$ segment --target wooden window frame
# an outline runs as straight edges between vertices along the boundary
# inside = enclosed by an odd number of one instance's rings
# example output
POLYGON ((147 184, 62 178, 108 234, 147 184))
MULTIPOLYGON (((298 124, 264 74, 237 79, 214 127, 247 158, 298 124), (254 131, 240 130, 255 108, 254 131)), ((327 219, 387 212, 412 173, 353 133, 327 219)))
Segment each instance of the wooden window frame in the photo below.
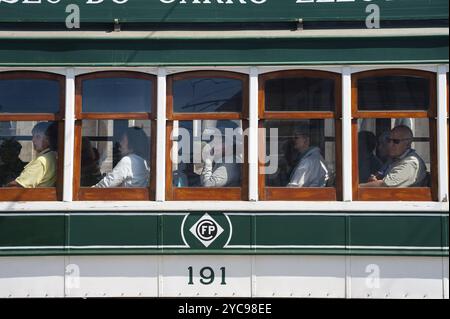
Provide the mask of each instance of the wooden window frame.
POLYGON ((353 181, 353 196, 354 200, 365 201, 437 201, 438 192, 437 149, 437 124, 436 119, 437 115, 436 74, 432 72, 408 69, 384 69, 382 70, 374 70, 361 72, 353 74, 352 79, 352 146, 353 150, 352 159, 353 163, 352 167, 353 181), (378 188, 365 188, 359 187, 358 141, 358 119, 378 119, 381 118, 389 119, 396 118, 420 118, 429 120, 430 149, 431 159, 431 187, 397 188, 390 188, 386 187, 378 188), (357 85, 359 79, 371 77, 382 77, 385 76, 413 76, 425 78, 429 80, 430 95, 429 106, 428 110, 418 111, 360 111, 358 108, 358 89, 357 85))
POLYGON ((65 76, 53 73, 36 71, 8 71, 6 72, 0 72, 0 80, 49 80, 58 82, 60 90, 59 93, 59 112, 55 113, 0 113, 0 121, 37 121, 42 122, 47 121, 56 122, 58 125, 58 150, 57 173, 57 181, 55 187, 29 188, 0 188, 0 201, 61 201, 63 196, 63 178, 64 156, 64 135, 65 101, 66 87, 65 76))
POLYGON ((249 180, 248 175, 248 156, 247 152, 248 138, 244 135, 244 162, 242 166, 242 174, 241 187, 173 187, 171 152, 173 142, 171 138, 174 121, 213 120, 241 120, 243 132, 248 128, 249 96, 249 79, 248 75, 240 73, 227 71, 191 71, 175 74, 167 77, 167 114, 166 137, 166 200, 171 201, 190 201, 211 200, 234 201, 241 201, 248 200, 248 187, 249 180), (242 108, 242 112, 206 113, 177 113, 173 112, 173 85, 175 81, 189 79, 193 78, 222 78, 233 79, 242 81, 242 108))
MULTIPOLYGON (((334 119, 335 129, 335 155, 336 166, 335 187, 311 188, 271 187, 266 186, 266 175, 262 174, 265 167, 264 163, 260 159, 259 164, 258 180, 260 200, 265 201, 335 201, 342 200, 342 114, 342 83, 341 74, 331 72, 314 70, 290 70, 288 71, 279 71, 262 74, 259 78, 259 129, 264 128, 264 122, 268 120, 295 120, 334 119), (335 111, 289 111, 285 112, 269 111, 265 111, 265 87, 268 80, 288 78, 300 78, 298 77, 330 79, 335 81, 335 111)), ((259 143, 262 149, 259 154, 266 154, 266 136, 259 135, 259 143)))
POLYGON ((81 75, 76 77, 75 94, 76 98, 75 103, 75 134, 74 157, 73 201, 154 201, 156 189, 156 137, 157 97, 157 85, 156 76, 145 73, 130 71, 100 71, 81 75), (81 171, 82 124, 82 120, 147 120, 151 121, 151 129, 150 144, 151 153, 150 166, 151 172, 149 186, 145 188, 100 188, 80 187, 81 171), (82 94, 83 86, 83 81, 101 79, 107 79, 110 78, 124 78, 146 80, 152 81, 152 100, 151 111, 149 106, 149 112, 96 113, 83 113, 82 108, 83 98, 82 94))

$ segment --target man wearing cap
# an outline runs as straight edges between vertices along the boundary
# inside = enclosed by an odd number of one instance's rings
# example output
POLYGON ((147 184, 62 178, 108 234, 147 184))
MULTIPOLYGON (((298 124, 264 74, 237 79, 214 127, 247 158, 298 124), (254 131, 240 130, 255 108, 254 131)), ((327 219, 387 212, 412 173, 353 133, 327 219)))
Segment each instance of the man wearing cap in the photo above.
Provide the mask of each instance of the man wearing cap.
POLYGON ((389 158, 385 171, 378 176, 371 176, 368 183, 361 184, 360 187, 391 187, 395 188, 406 187, 417 187, 424 186, 427 177, 426 166, 422 158, 411 147, 413 140, 413 133, 408 126, 400 125, 391 130, 388 140, 387 138, 389 158))
POLYGON ((297 161, 298 163, 291 174, 290 181, 287 187, 325 187, 329 177, 328 169, 318 147, 314 147, 310 145, 310 133, 308 125, 302 125, 297 128, 294 133, 294 149, 299 152, 297 161))

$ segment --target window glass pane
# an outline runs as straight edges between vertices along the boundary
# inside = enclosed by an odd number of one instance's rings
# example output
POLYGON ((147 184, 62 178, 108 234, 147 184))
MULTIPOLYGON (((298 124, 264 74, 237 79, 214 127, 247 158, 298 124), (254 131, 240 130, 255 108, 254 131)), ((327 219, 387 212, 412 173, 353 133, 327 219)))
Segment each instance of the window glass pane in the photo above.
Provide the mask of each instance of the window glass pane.
POLYGON ((431 166, 430 147, 429 120, 425 119, 403 118, 404 119, 358 119, 358 150, 359 182, 366 187, 392 187, 397 188, 430 186, 430 175, 431 166))
POLYGON ((267 80, 265 87, 265 105, 266 111, 276 111, 280 112, 293 111, 334 111, 336 102, 335 91, 335 85, 334 80, 330 79, 300 77, 298 78, 286 78, 267 80))
POLYGON ((58 81, 46 80, 21 79, 19 80, 0 80, 0 113, 58 113, 60 109, 60 87, 58 81))
POLYGON ((80 186, 85 187, 107 188, 114 187, 129 187, 136 188, 149 186, 150 176, 150 172, 151 150, 150 145, 151 121, 145 120, 84 120, 82 123, 82 140, 80 186))
POLYGON ((334 120, 329 119, 325 120, 265 121, 266 151, 265 168, 266 182, 266 186, 273 187, 333 187, 335 184, 336 159, 335 158, 335 131, 334 120))
POLYGON ((174 81, 173 88, 173 109, 175 113, 200 113, 223 112, 242 112, 242 95, 243 85, 242 80, 222 78, 194 78, 182 80, 174 81))
POLYGON ((27 188, 54 187, 57 179, 57 162, 58 130, 56 122, 9 121, 7 122, 0 122, 0 187, 15 186, 20 186, 27 188), (18 183, 15 185, 9 184, 12 183, 18 183))
POLYGON ((358 79, 358 103, 359 110, 373 111, 378 110, 427 110, 429 106, 430 93, 428 80, 420 77, 404 76, 385 76, 381 77, 374 77, 358 79))
POLYGON ((124 78, 105 78, 103 79, 95 79, 83 81, 83 100, 82 111, 86 113, 94 112, 105 113, 119 113, 142 112, 152 112, 152 97, 153 93, 152 86, 153 84, 151 80, 124 78))
POLYGON ((171 156, 173 171, 173 186, 178 187, 240 187, 242 180, 242 173, 244 158, 244 147, 242 127, 242 121, 221 120, 217 121, 205 120, 195 120, 191 121, 174 121, 174 141, 171 156))

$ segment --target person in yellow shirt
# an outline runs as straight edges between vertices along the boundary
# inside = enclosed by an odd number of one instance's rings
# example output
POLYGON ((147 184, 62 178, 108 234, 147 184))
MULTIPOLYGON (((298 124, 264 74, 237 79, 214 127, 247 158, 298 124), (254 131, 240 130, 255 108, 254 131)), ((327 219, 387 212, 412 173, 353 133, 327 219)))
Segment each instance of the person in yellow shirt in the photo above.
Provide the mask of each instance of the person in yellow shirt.
POLYGON ((37 158, 30 162, 16 179, 7 185, 7 187, 37 188, 40 187, 54 187, 56 183, 57 161, 57 154, 56 150, 57 146, 57 124, 49 122, 43 122, 36 124, 32 131, 32 140, 33 146, 37 153, 38 153, 37 158))

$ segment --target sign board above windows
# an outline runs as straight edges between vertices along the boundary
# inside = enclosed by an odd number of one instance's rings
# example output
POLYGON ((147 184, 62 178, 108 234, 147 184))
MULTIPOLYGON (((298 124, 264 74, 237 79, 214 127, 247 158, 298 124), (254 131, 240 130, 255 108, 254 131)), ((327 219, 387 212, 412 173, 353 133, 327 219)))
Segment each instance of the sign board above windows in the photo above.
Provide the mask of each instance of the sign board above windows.
POLYGON ((98 23, 113 23, 116 19, 123 23, 181 23, 204 22, 286 22, 301 19, 306 22, 325 21, 365 21, 372 9, 367 7, 375 4, 379 7, 381 20, 420 20, 441 19, 448 20, 448 14, 449 4, 448 0, 301 0, 0 0, 0 22, 7 23, 30 22, 46 22, 63 23, 73 9, 73 5, 77 5, 79 9, 81 22, 98 23))

